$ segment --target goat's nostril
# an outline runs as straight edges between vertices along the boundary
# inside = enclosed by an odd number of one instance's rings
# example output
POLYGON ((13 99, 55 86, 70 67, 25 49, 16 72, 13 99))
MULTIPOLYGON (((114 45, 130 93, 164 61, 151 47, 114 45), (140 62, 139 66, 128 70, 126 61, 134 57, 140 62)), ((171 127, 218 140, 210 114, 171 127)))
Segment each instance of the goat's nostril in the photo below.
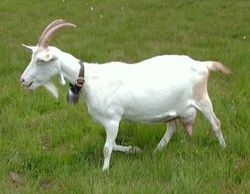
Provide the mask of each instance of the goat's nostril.
POLYGON ((23 78, 21 78, 20 81, 22 83, 26 80, 23 78))

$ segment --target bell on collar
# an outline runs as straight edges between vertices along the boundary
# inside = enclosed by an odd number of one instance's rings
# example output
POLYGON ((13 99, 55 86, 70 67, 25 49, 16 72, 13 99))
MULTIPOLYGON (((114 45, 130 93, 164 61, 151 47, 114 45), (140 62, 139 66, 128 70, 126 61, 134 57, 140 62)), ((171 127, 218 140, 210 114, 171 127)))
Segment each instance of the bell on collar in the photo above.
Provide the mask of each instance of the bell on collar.
POLYGON ((84 77, 84 65, 82 61, 79 61, 80 67, 81 65, 78 77, 75 83, 76 84, 71 84, 70 82, 70 87, 67 94, 67 102, 75 104, 78 102, 80 93, 83 86, 85 82, 84 77))
POLYGON ((72 88, 69 88, 67 95, 67 102, 75 104, 78 102, 79 98, 79 93, 77 93, 75 94, 72 90, 72 88))

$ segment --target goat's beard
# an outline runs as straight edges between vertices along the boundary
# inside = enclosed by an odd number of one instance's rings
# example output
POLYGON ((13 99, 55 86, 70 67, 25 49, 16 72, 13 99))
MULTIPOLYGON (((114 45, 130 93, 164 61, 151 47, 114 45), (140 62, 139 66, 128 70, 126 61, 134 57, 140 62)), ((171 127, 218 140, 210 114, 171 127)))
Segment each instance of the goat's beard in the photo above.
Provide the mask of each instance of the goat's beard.
POLYGON ((58 91, 55 85, 51 82, 47 82, 47 83, 43 85, 55 98, 58 98, 59 94, 58 95, 58 91))

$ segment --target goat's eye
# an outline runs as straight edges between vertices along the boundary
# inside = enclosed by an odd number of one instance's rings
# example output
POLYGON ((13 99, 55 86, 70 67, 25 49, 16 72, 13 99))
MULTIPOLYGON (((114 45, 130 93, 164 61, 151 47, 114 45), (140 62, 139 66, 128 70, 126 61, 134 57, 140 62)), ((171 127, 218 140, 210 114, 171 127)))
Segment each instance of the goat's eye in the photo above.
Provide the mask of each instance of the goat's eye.
POLYGON ((45 61, 41 59, 37 59, 37 63, 40 64, 44 64, 45 62, 45 61))

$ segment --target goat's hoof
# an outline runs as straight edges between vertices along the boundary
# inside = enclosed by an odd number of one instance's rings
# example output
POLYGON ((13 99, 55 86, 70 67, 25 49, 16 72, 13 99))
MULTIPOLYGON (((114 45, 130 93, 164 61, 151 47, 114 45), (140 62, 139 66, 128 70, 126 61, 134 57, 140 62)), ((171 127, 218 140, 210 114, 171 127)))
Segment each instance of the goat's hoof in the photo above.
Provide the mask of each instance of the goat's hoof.
POLYGON ((130 151, 129 149, 129 153, 141 153, 142 151, 142 149, 136 146, 131 146, 130 151))
POLYGON ((221 143, 221 145, 222 149, 226 149, 227 146, 225 142, 221 143))
POLYGON ((104 172, 109 172, 109 167, 103 167, 102 170, 104 172))
POLYGON ((164 148, 164 147, 168 144, 162 141, 160 142, 159 143, 154 150, 155 153, 163 150, 164 148))
POLYGON ((163 147, 159 146, 158 146, 154 149, 154 153, 156 153, 163 150, 163 147))

